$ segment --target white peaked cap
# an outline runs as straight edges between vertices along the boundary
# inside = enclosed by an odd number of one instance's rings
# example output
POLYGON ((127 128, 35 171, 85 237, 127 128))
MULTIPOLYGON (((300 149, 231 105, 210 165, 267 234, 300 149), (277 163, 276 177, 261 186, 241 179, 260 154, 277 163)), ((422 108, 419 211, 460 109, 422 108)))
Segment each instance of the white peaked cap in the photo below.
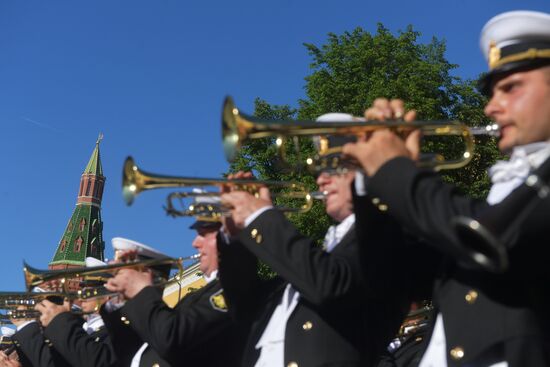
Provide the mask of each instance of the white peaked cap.
POLYGON ((550 14, 533 11, 510 11, 495 16, 486 23, 481 32, 480 45, 483 54, 487 61, 489 61, 489 55, 490 47, 492 43, 499 48, 530 41, 545 40, 550 41, 550 14))
POLYGON ((120 237, 116 237, 112 239, 112 246, 115 251, 123 251, 134 250, 138 252, 138 256, 142 257, 151 258, 162 258, 168 256, 151 247, 133 240, 128 239, 120 237))
POLYGON ((352 115, 347 113, 332 112, 330 113, 326 113, 319 116, 316 120, 318 122, 351 122, 359 121, 363 120, 352 115))
POLYGON ((86 257, 85 262, 86 267, 97 267, 107 265, 106 263, 94 257, 86 257))

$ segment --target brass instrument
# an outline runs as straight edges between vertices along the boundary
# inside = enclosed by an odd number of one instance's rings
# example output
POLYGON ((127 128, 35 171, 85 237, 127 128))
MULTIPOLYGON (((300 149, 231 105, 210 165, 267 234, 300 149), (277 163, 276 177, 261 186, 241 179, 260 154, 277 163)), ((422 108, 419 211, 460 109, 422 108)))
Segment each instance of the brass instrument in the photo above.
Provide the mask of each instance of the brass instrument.
MULTIPOLYGON (((135 163, 132 157, 128 157, 124 163, 123 172, 123 197, 127 205, 131 205, 138 194, 143 191, 153 189, 179 187, 220 187, 224 185, 230 185, 235 188, 257 195, 262 186, 277 190, 285 190, 280 193, 272 193, 273 197, 281 197, 289 199, 299 199, 301 204, 294 207, 287 207, 279 206, 278 209, 287 212, 307 212, 311 207, 314 199, 322 199, 325 194, 318 192, 309 192, 302 183, 295 182, 262 181, 250 179, 233 180, 168 176, 153 174, 140 170, 135 163)), ((166 209, 168 214, 174 216, 201 216, 220 217, 231 209, 212 204, 200 205, 190 205, 181 210, 176 210, 172 200, 200 196, 219 196, 220 192, 211 191, 204 193, 182 192, 169 195, 166 209)))
POLYGON ((43 300, 48 300, 57 304, 62 304, 65 299, 74 300, 81 297, 76 293, 52 292, 0 292, 0 309, 5 310, 5 313, 0 314, 0 324, 10 324, 12 319, 36 319, 40 317, 40 312, 33 308, 43 300))
POLYGON ((61 301, 66 298, 71 299, 75 299, 79 297, 76 293, 71 294, 62 292, 0 292, 0 309, 14 309, 20 307, 33 307, 45 299, 49 299, 56 302, 61 301))
MULTIPOLYGON (((232 98, 228 96, 224 102, 222 113, 222 136, 225 155, 228 161, 233 161, 245 140, 269 137, 277 137, 276 141, 277 147, 282 147, 283 139, 290 136, 319 136, 321 140, 318 150, 318 159, 329 154, 340 153, 342 148, 331 148, 328 144, 328 136, 340 136, 357 137, 376 130, 388 128, 397 133, 406 134, 419 128, 424 136, 456 136, 462 139, 464 146, 464 151, 461 157, 454 159, 447 159, 440 154, 435 154, 432 160, 423 164, 438 169, 453 169, 463 167, 472 159, 474 146, 473 135, 483 135, 498 136, 498 126, 494 124, 484 127, 468 127, 463 123, 455 121, 415 121, 408 123, 401 121, 367 121, 358 117, 356 122, 325 122, 321 123, 314 121, 274 121, 260 119, 240 112, 235 106, 232 98)), ((307 158, 307 164, 318 170, 323 168, 328 164, 326 162, 320 165, 316 164, 313 158, 307 158)), ((341 162, 337 158, 333 163, 337 165, 341 162)))
POLYGON ((7 324, 11 323, 11 319, 38 319, 41 315, 39 311, 32 309, 11 309, 0 315, 0 323, 7 324))
MULTIPOLYGON (((26 286, 29 290, 35 287, 51 281, 59 281, 64 285, 68 279, 85 279, 92 276, 94 280, 100 283, 106 283, 113 275, 112 273, 125 268, 138 268, 138 269, 169 265, 178 269, 178 273, 183 273, 183 261, 197 259, 200 255, 194 255, 187 257, 183 257, 177 258, 167 257, 111 264, 94 267, 84 267, 59 270, 42 270, 34 268, 24 262, 24 273, 26 286)), ((84 288, 84 292, 77 293, 77 298, 83 299, 94 297, 112 295, 107 293, 99 294, 100 290, 104 289, 102 285, 98 287, 92 287, 84 288)), ((164 280, 160 279, 155 280, 160 286, 164 280)), ((67 292, 63 294, 71 294, 67 292)))

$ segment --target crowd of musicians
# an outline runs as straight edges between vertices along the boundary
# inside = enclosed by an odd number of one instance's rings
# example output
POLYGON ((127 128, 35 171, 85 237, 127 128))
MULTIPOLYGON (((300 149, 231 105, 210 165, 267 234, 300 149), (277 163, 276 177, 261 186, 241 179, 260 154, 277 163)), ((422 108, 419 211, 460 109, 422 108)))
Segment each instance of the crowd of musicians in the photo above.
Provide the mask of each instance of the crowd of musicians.
MULTIPOLYGON (((198 217, 191 227, 197 234, 193 244, 200 255, 200 267, 207 284, 184 297, 173 309, 165 303, 155 278, 169 271, 169 267, 121 268, 103 286, 117 296, 92 298, 79 303, 81 312, 72 312, 70 303, 44 299, 36 305, 38 320, 13 319, 16 329, 8 349, 0 353, 0 366, 251 366, 260 367, 350 366, 491 367, 550 366, 550 285, 548 233, 550 158, 550 14, 526 11, 498 14, 483 27, 480 43, 490 69, 480 80, 480 90, 489 97, 484 113, 500 127, 499 149, 511 157, 489 169, 493 183, 487 200, 474 199, 458 193, 455 187, 444 182, 436 171, 418 167, 420 133, 416 131, 404 136, 382 128, 343 146, 343 155, 358 163, 357 169, 319 172, 316 183, 325 197, 326 213, 334 220, 321 247, 300 233, 273 203, 267 186, 255 195, 227 183, 218 199, 198 196, 196 202, 218 200, 231 214, 217 219, 198 217), (471 218, 472 227, 481 226, 487 230, 491 252, 485 254, 472 237, 457 236, 457 218, 471 218), (258 275, 258 262, 266 263, 278 276, 266 280, 258 275)), ((365 120, 415 120, 415 111, 405 109, 406 101, 379 98, 365 112, 365 120)), ((136 242, 119 238, 112 241, 119 260, 162 257, 156 250, 136 242)), ((249 172, 231 174, 228 181, 252 178, 249 172)), ((341 121, 354 121, 352 115, 338 114, 341 121)))

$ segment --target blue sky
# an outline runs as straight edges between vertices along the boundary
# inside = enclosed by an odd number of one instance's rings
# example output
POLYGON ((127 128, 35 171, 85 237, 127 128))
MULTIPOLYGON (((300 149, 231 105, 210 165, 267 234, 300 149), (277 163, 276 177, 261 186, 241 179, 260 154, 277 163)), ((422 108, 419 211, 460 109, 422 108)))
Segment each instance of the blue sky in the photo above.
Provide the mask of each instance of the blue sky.
POLYGON ((302 43, 324 44, 329 32, 339 33, 360 26, 372 32, 380 21, 393 32, 412 24, 422 35, 422 41, 428 41, 434 36, 447 41, 447 59, 461 66, 454 74, 472 79, 486 68, 478 46, 479 30, 489 18, 503 11, 518 9, 550 11, 548 0, 499 0, 395 1, 391 2, 344 0, 336 2, 303 0, 257 1, 96 0, 92 1, 36 1, 2 0, 0 4, 0 122, 1 132, 0 159, 0 232, 4 260, 0 290, 19 290, 23 288, 22 260, 43 269, 51 259, 74 207, 80 178, 100 131, 105 137, 101 145, 103 167, 107 179, 102 208, 107 258, 112 256, 110 238, 123 236, 143 242, 174 256, 194 254, 190 244, 195 232, 188 229, 193 219, 174 219, 165 216, 162 207, 167 192, 158 191, 141 194, 132 207, 126 207, 121 198, 121 173, 124 157, 132 154, 139 166, 150 172, 184 176, 218 177, 229 167, 223 157, 220 135, 220 110, 224 95, 231 94, 242 111, 251 112, 254 98, 259 96, 271 103, 296 105, 297 99, 304 96, 303 86, 310 59, 302 43))

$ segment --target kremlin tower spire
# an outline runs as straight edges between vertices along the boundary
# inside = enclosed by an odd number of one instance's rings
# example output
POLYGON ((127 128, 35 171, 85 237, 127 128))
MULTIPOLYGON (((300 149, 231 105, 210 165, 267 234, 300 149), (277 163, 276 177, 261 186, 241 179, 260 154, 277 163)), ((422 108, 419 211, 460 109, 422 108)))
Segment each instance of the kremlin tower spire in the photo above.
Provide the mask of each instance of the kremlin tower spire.
POLYGON ((76 206, 57 247, 57 249, 52 260, 49 264, 49 269, 62 269, 85 266, 85 261, 86 257, 94 257, 100 260, 104 261, 104 243, 102 234, 103 224, 101 218, 101 203, 105 181, 100 156, 99 145, 104 136, 101 133, 96 142, 96 144, 89 161, 81 177, 76 206))

